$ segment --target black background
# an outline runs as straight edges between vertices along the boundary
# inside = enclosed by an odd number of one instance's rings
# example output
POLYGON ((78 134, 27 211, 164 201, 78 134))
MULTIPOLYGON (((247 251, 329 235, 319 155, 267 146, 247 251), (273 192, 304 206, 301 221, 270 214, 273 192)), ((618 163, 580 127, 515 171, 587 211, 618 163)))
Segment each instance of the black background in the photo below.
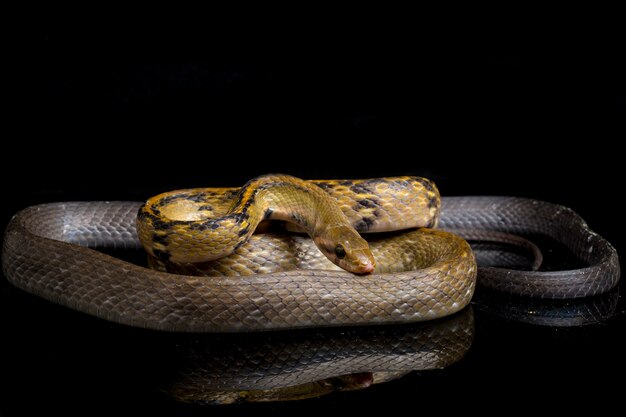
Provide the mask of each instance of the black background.
POLYGON ((410 174, 434 178, 443 195, 482 194, 517 195, 553 201, 573 207, 609 238, 617 237, 618 205, 614 200, 621 171, 621 156, 615 145, 623 140, 626 105, 622 79, 624 64, 613 33, 592 31, 544 33, 539 27, 504 20, 497 26, 483 26, 481 21, 441 29, 384 25, 338 34, 315 31, 308 37, 292 39, 286 32, 227 29, 201 31, 181 25, 144 29, 49 25, 16 40, 7 78, 7 134, 1 167, 5 191, 14 197, 3 201, 3 219, 25 204, 66 199, 141 199, 164 190, 194 186, 239 185, 259 173, 282 172, 308 178, 348 178, 410 174))
MULTIPOLYGON (((6 80, 8 113, 1 164, 3 188, 1 227, 21 208, 41 202, 73 200, 140 200, 169 189, 203 186, 237 186, 259 173, 282 172, 306 178, 355 178, 398 175, 422 175, 434 179, 443 195, 515 195, 552 201, 572 207, 622 253, 624 248, 621 200, 623 154, 616 148, 623 140, 626 97, 622 88, 623 62, 613 34, 559 32, 547 37, 528 24, 510 28, 506 19, 497 27, 484 29, 478 22, 450 32, 449 28, 406 30, 402 27, 369 25, 367 30, 331 35, 319 27, 307 39, 292 38, 289 31, 243 33, 235 29, 204 32, 185 27, 124 31, 114 27, 64 29, 45 25, 14 42, 6 80)), ((623 358, 615 346, 617 334, 623 331, 623 307, 621 303, 617 320, 574 336, 568 333, 524 327, 520 331, 534 343, 517 336, 519 325, 492 324, 478 341, 479 363, 422 381, 417 378, 358 397, 342 396, 307 406, 363 410, 376 401, 411 404, 422 389, 432 396, 452 385, 465 393, 464 400, 487 395, 477 383, 481 374, 486 375, 488 388, 514 403, 523 403, 525 394, 551 399, 550 391, 598 397, 608 385, 598 382, 623 369, 623 358), (511 353, 496 350, 498 339, 511 353)), ((37 303, 16 294, 3 279, 6 305, 37 303)), ((20 315, 7 311, 3 318, 7 329, 21 328, 20 315)), ((32 332, 20 331, 16 334, 40 341, 32 332)), ((9 408, 16 411, 27 394, 9 408)), ((30 387, 25 376, 18 386, 30 387)), ((62 379, 62 366, 54 368, 62 379)))

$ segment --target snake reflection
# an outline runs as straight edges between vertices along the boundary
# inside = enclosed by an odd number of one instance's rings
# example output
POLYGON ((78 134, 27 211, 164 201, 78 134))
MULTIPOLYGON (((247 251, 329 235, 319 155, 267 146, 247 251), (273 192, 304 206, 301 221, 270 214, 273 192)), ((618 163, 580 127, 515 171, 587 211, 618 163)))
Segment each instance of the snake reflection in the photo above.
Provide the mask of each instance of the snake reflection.
POLYGON ((455 315, 423 324, 343 329, 305 330, 272 334, 261 334, 206 336, 179 346, 178 357, 180 361, 177 374, 164 391, 178 400, 187 402, 224 404, 238 402, 283 401, 316 397, 336 391, 360 389, 401 377, 414 370, 442 369, 458 361, 469 351, 474 335, 474 316, 470 307, 455 315))

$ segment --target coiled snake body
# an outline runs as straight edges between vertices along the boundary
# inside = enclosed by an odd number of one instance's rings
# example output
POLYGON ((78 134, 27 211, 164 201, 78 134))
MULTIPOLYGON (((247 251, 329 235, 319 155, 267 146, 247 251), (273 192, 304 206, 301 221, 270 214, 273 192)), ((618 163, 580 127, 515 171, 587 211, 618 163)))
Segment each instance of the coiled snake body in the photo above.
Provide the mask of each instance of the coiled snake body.
MULTIPOLYGON (((331 326, 400 323, 427 320, 455 313, 469 303, 475 287, 476 263, 468 243, 460 237, 442 230, 418 228, 436 226, 440 216, 440 197, 431 181, 414 177, 308 183, 286 176, 265 176, 253 181, 241 189, 211 189, 178 191, 153 198, 144 205, 133 202, 78 202, 45 204, 24 209, 13 218, 6 230, 2 258, 4 274, 15 286, 58 303, 106 319, 129 325, 170 331, 229 332, 331 326), (307 232, 330 260, 355 272, 372 274, 360 275, 336 269, 309 240, 299 236, 280 238, 273 234, 251 236, 257 224, 265 219, 287 220, 307 232), (91 249, 96 248, 139 248, 142 243, 155 262, 172 271, 199 272, 218 277, 200 277, 148 269, 91 249), (375 235, 368 244, 345 227, 346 221, 361 232, 413 228, 418 229, 388 237, 375 235), (340 210, 325 211, 333 196, 340 210), (323 203, 311 203, 311 194, 321 194, 323 203), (291 201, 292 210, 283 210, 283 198, 291 201), (232 252, 230 256, 215 260, 217 256, 232 252), (311 204, 319 204, 318 210, 310 210, 311 204), (218 232, 210 238, 205 237, 207 232, 218 232)), ((481 283, 509 292, 552 298, 580 297, 604 292, 615 286, 620 276, 617 254, 608 242, 590 230, 575 212, 559 205, 518 198, 494 197, 456 197, 444 199, 439 226, 449 230, 484 229, 513 233, 548 235, 565 244, 587 267, 573 271, 518 271, 489 268, 480 269, 481 283)))

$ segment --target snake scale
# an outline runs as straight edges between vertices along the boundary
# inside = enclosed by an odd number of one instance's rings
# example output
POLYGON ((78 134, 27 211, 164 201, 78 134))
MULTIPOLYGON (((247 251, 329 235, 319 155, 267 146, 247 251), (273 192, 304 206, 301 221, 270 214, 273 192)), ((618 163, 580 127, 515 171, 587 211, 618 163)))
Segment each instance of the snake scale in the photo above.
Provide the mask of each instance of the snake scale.
POLYGON ((279 190, 294 177, 264 175, 240 189, 199 189, 167 193, 145 204, 134 202, 75 202, 43 204, 24 209, 13 218, 5 231, 2 259, 4 273, 15 286, 52 301, 101 318, 133 326, 170 331, 201 332, 235 332, 316 327, 402 323, 434 319, 459 311, 471 301, 476 281, 476 263, 469 245, 462 237, 469 230, 488 230, 525 235, 544 234, 564 244, 586 267, 568 271, 521 271, 490 267, 478 269, 480 284, 511 293, 548 298, 577 298, 602 293, 614 287, 619 279, 619 261, 615 250, 605 239, 591 231, 578 214, 563 206, 515 197, 450 197, 441 199, 433 182, 417 177, 311 182, 305 186, 297 179, 298 192, 279 190), (156 265, 171 272, 148 269, 94 250, 98 248, 137 249, 143 245, 156 265), (290 221, 313 237, 315 244, 300 235, 281 238, 272 233, 252 235, 256 224, 268 219, 290 221), (204 239, 204 232, 213 230, 229 236, 219 250, 232 255, 222 258, 184 245, 204 239), (324 228, 320 219, 351 223, 358 232, 413 229, 404 233, 373 233, 366 244, 357 234, 344 241, 345 227, 324 228), (283 211, 268 191, 273 188, 294 198, 297 210, 283 211), (324 212, 326 205, 309 201, 310 189, 324 198, 337 200, 340 211, 324 212), (352 262, 358 275, 336 268, 327 258, 345 268, 341 261, 352 262), (212 278, 186 275, 197 268, 212 278), (319 204, 317 216, 306 212, 311 204, 319 204), (269 250, 280 256, 267 255, 269 250))

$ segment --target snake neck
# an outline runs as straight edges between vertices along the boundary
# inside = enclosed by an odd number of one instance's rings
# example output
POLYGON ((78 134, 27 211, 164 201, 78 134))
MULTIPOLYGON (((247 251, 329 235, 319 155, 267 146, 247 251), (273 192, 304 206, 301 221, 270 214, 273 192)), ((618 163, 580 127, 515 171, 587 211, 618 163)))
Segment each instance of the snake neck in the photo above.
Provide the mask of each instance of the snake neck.
POLYGON ((285 221, 296 225, 312 237, 319 235, 330 225, 349 225, 349 221, 340 209, 336 208, 336 202, 324 191, 320 188, 298 178, 287 175, 266 175, 251 180, 242 187, 229 212, 232 215, 242 216, 242 224, 250 228, 250 234, 262 220, 276 220, 285 221))

